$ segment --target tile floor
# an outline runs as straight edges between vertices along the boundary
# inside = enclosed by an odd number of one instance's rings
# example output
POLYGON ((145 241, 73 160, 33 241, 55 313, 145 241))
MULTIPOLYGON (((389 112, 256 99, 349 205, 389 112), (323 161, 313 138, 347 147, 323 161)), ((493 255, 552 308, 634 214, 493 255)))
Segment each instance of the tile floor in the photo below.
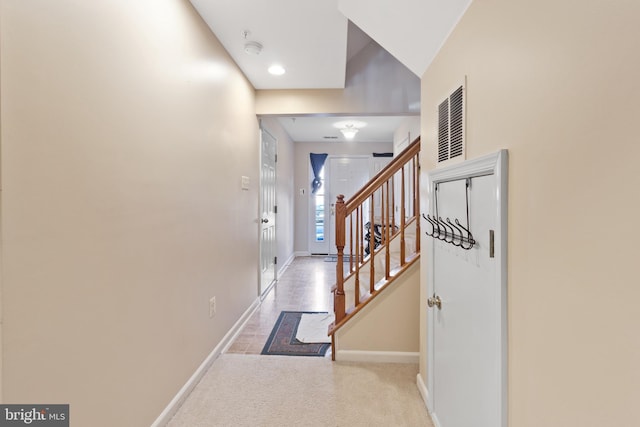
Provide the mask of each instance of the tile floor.
MULTIPOLYGON (((281 311, 320 311, 333 312, 333 305, 331 288, 335 283, 335 276, 336 262, 325 262, 325 256, 296 257, 263 300, 258 310, 254 313, 238 336, 228 349, 226 353, 247 354, 260 354, 281 311)), ((330 357, 330 351, 328 351, 326 357, 330 357)))

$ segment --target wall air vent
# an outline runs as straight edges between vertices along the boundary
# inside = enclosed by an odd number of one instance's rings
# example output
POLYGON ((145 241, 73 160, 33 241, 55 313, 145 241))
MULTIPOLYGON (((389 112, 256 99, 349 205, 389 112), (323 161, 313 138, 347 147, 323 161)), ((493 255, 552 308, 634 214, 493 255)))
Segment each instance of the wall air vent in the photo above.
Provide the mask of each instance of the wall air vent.
POLYGON ((339 138, 336 136, 325 136, 322 138, 326 139, 331 140, 336 140, 339 138))
POLYGON ((464 94, 465 90, 464 85, 461 85, 446 99, 438 106, 438 163, 439 163, 455 158, 465 159, 465 98, 464 94))
POLYGON ((445 99, 439 106, 438 117, 438 163, 449 159, 449 146, 450 142, 449 133, 449 99, 445 99))

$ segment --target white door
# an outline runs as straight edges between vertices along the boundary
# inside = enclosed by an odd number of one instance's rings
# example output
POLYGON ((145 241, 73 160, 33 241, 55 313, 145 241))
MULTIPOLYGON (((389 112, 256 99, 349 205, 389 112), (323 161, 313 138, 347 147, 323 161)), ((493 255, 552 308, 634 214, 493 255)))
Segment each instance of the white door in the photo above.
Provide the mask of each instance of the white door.
POLYGON ((261 129, 261 166, 260 221, 261 238, 260 239, 260 264, 261 268, 260 281, 260 295, 266 292, 276 279, 276 260, 277 252, 276 229, 276 161, 277 143, 276 139, 265 130, 261 129))
MULTIPOLYGON (((328 175, 329 184, 328 189, 330 205, 329 248, 330 254, 337 254, 335 238, 335 205, 338 195, 343 194, 345 197, 345 202, 361 188, 367 183, 370 178, 370 157, 337 157, 328 159, 329 166, 328 175)), ((343 252, 347 254, 349 251, 348 241, 343 252)))
MULTIPOLYGON (((498 205, 495 174, 471 179, 468 194, 465 179, 440 183, 436 192, 438 214, 443 220, 456 218, 466 227, 468 210, 470 229, 476 242, 472 249, 466 250, 434 238, 433 259, 433 294, 441 299, 441 308, 432 307, 429 319, 433 322, 433 415, 439 427, 502 427, 502 362, 502 319, 501 298, 497 259, 490 254, 490 230, 495 230, 498 223, 498 205), (467 210, 467 193, 469 198, 467 210)), ((431 214, 435 214, 435 206, 431 206, 431 214)))
MULTIPOLYGON (((490 209, 482 209, 482 202, 490 206, 495 202, 491 200, 492 176, 473 179, 470 204, 473 214, 469 225, 477 242, 471 250, 467 251, 439 240, 435 242, 435 273, 434 292, 442 301, 442 308, 435 311, 434 333, 435 353, 434 363, 436 372, 434 390, 436 394, 435 411, 442 427, 497 427, 495 405, 496 382, 499 377, 493 366, 496 359, 490 344, 494 328, 489 314, 494 304, 490 287, 493 281, 495 263, 488 256, 488 230, 494 228, 490 209)), ((438 189, 439 215, 443 218, 457 218, 466 225, 466 191, 464 179, 441 184, 438 189)))

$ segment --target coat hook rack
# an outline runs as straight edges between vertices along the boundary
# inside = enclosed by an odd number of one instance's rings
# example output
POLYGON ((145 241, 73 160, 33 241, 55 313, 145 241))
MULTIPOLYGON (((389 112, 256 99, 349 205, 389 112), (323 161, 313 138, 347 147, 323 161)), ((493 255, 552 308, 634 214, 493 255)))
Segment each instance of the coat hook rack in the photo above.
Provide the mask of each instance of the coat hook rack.
POLYGON ((435 215, 427 214, 426 216, 423 212, 422 216, 431 226, 431 230, 424 231, 426 235, 461 248, 465 250, 470 250, 474 246, 476 242, 471 232, 469 222, 469 195, 471 184, 471 178, 466 178, 466 189, 465 193, 466 199, 466 227, 462 225, 457 217, 452 221, 448 217, 444 220, 438 215, 438 196, 439 184, 435 184, 435 215))

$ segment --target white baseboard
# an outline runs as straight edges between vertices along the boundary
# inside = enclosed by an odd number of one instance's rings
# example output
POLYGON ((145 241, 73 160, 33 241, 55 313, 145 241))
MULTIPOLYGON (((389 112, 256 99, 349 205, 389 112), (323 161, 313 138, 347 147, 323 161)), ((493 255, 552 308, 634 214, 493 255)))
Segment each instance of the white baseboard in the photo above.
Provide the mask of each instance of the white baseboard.
POLYGON ((429 392, 424 382, 420 373, 418 373, 416 383, 417 383, 417 387, 419 391, 427 409, 430 412, 432 412, 430 407, 429 406, 429 392))
POLYGON ((419 352, 404 352, 372 351, 350 350, 336 350, 336 361, 362 362, 383 363, 419 363, 419 352))
POLYGON ((429 414, 433 424, 434 424, 434 427, 441 427, 441 424, 438 419, 436 415, 432 413, 429 414))
POLYGON ((281 277, 289 266, 293 261, 296 257, 296 253, 292 253, 291 255, 280 268, 278 271, 277 277, 281 277))
POLYGON ((427 410, 430 416, 435 427, 441 427, 441 426, 437 418, 433 412, 433 408, 431 408, 430 403, 429 396, 429 392, 424 382, 420 373, 418 373, 416 383, 417 383, 417 387, 425 404, 427 410))
POLYGON ((219 355, 226 351, 240 332, 245 324, 260 305, 260 300, 256 299, 244 313, 207 357, 167 406, 150 427, 159 427, 166 426, 190 394, 219 355))
POLYGON ((311 253, 307 251, 297 251, 299 252, 295 252, 294 256, 297 257, 304 257, 311 256, 311 253))

